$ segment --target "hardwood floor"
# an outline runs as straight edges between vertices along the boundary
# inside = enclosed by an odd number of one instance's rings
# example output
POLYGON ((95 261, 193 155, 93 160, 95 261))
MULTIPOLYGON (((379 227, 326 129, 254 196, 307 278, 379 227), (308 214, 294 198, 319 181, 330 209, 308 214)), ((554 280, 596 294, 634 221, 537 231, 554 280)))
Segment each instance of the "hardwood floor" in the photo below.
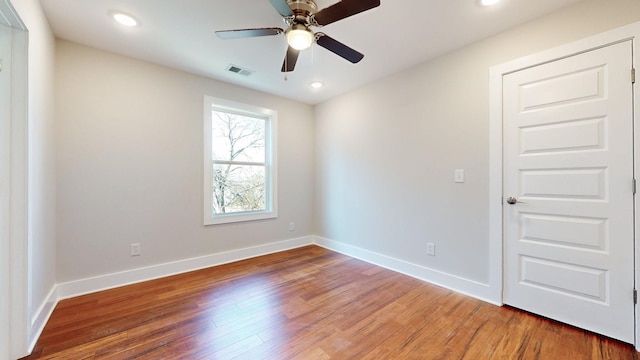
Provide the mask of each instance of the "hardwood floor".
POLYGON ((56 308, 32 355, 24 359, 570 359, 639 359, 632 346, 506 307, 497 307, 319 247, 309 246, 303 248, 61 301, 56 308))

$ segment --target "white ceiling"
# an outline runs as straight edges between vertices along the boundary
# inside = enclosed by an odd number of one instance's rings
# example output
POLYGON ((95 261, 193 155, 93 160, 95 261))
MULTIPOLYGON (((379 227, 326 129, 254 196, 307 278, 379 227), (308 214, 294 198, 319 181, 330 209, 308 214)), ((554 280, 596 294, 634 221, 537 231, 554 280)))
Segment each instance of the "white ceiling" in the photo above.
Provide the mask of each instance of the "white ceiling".
MULTIPOLYGON (((280 70, 287 47, 284 35, 234 40, 221 40, 214 35, 215 30, 267 27, 285 27, 281 17, 266 0, 40 0, 51 25, 57 37, 93 47, 164 65, 200 75, 282 96, 310 104, 317 104, 345 92, 495 34, 581 0, 503 0, 499 5, 489 8, 479 6, 479 0, 382 0, 379 7, 326 26, 321 31, 366 55, 359 64, 352 64, 317 45, 301 52, 295 71, 285 76, 280 70), (136 16, 142 24, 134 28, 124 28, 109 17, 109 12, 119 10, 136 16), (256 72, 247 77, 226 71, 230 63, 256 72), (315 90, 308 85, 315 80, 323 82, 325 87, 315 90)), ((316 0, 319 10, 331 5, 338 0, 316 0)))

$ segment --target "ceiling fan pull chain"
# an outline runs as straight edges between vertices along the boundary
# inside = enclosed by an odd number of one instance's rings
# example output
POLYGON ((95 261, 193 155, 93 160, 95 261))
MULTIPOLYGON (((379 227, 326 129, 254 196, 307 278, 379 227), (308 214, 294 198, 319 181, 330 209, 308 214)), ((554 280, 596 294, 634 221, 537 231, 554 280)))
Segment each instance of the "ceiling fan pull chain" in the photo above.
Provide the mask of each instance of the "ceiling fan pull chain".
MULTIPOLYGON (((288 60, 288 56, 285 56, 284 63, 284 69, 288 69, 288 63, 287 65, 288 60)), ((285 71, 284 76, 284 81, 287 82, 288 80, 287 74, 285 71)))

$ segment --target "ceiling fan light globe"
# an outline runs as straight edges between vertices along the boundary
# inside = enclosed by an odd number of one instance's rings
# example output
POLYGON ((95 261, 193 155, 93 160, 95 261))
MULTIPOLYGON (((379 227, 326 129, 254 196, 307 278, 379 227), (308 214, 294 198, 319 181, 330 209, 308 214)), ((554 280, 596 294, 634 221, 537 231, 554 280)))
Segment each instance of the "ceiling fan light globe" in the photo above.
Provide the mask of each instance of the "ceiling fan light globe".
POLYGON ((286 34, 288 45, 297 50, 303 50, 308 48, 312 45, 314 38, 313 33, 309 30, 303 27, 301 28, 297 28, 293 27, 286 34))

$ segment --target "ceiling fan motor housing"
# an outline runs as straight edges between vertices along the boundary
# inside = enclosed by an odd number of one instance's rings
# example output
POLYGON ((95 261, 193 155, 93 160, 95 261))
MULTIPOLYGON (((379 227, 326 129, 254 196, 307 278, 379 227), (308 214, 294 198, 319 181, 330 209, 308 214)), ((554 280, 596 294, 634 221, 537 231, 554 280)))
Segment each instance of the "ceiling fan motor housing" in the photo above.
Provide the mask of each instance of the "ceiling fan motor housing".
POLYGON ((300 15, 307 17, 317 12, 317 6, 313 0, 287 0, 288 5, 296 16, 296 17, 300 15))

